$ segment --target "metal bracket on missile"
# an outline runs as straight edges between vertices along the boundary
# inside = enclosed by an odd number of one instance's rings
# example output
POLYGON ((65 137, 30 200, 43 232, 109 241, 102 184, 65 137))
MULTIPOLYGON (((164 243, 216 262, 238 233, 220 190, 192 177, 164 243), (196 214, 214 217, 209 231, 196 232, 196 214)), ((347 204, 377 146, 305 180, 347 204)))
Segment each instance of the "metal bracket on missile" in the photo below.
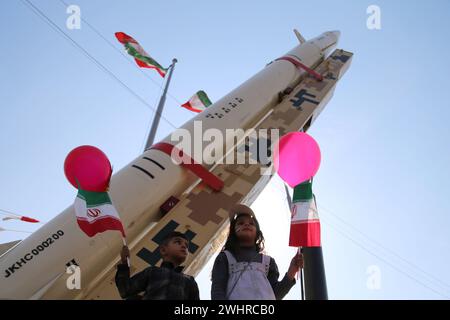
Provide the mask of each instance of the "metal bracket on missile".
POLYGON ((170 156, 171 156, 173 151, 182 159, 181 165, 185 168, 193 173, 201 179, 205 183, 214 190, 219 191, 223 189, 224 183, 222 180, 200 164, 195 162, 195 160, 188 155, 183 152, 183 150, 175 148, 176 147, 168 143, 161 142, 154 145, 149 148, 161 151, 170 156))
POLYGON ((167 214, 179 201, 179 199, 174 196, 170 196, 160 207, 160 211, 164 214, 167 214))
POLYGON ((323 80, 323 76, 312 69, 308 67, 302 63, 298 61, 292 57, 288 56, 284 56, 282 57, 277 59, 274 61, 284 60, 288 61, 295 65, 297 68, 305 70, 306 72, 315 78, 319 81, 321 81, 323 80))
POLYGON ((284 97, 288 95, 292 92, 293 88, 289 87, 287 87, 287 88, 283 90, 284 91, 278 93, 278 103, 281 103, 282 102, 284 97))

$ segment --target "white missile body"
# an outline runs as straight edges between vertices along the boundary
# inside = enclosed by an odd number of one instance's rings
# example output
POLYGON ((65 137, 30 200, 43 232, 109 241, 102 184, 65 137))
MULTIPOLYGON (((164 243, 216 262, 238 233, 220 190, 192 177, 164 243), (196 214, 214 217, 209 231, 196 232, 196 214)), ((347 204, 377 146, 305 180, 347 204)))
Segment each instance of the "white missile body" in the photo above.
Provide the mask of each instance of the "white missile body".
MULTIPOLYGON (((81 284, 85 289, 95 285, 104 272, 117 262, 122 241, 118 232, 106 232, 89 239, 80 229, 76 222, 73 206, 70 206, 45 225, 0 257, 0 299, 38 299, 45 296, 45 292, 66 272, 66 265, 74 262, 82 266, 81 284)), ((170 196, 179 196, 191 188, 200 178, 175 163, 165 154, 157 150, 149 149, 111 177, 110 195, 122 219, 129 242, 138 241, 147 230, 161 218, 160 207, 170 196)), ((214 128, 222 132, 225 138, 225 129, 251 129, 277 102, 279 93, 289 87, 293 88, 301 81, 304 74, 291 62, 284 60, 278 60, 270 63, 258 73, 182 126, 194 136, 194 121, 200 121, 203 130, 214 128)), ((334 31, 302 43, 285 55, 294 57, 309 68, 314 68, 330 54, 338 42, 340 32, 334 31)), ((209 169, 219 160, 220 155, 215 157, 195 159, 209 169)), ((57 290, 59 298, 73 297, 62 283, 57 290)), ((224 140, 224 155, 227 151, 225 147, 234 145, 224 140)), ((197 141, 192 142, 202 148, 206 142, 197 141)), ((174 144, 170 135, 162 141, 174 144)))

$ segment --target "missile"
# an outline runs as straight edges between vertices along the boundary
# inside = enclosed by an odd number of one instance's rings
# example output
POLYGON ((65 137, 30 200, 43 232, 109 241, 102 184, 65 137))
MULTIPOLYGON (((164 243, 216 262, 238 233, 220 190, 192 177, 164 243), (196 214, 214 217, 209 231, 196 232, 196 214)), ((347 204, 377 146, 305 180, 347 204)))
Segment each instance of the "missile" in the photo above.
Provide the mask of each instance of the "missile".
MULTIPOLYGON (((331 31, 307 41, 296 31, 300 44, 284 55, 270 62, 259 72, 146 151, 112 176, 109 192, 125 228, 131 252, 132 273, 160 261, 157 251, 158 240, 164 232, 176 229, 184 232, 192 238, 185 270, 195 276, 222 243, 227 221, 226 209, 238 202, 251 204, 272 176, 263 177, 254 170, 267 164, 226 164, 226 155, 240 153, 238 145, 246 139, 227 134, 229 130, 278 129, 283 133, 288 130, 306 130, 317 117, 331 97, 337 82, 349 66, 352 54, 342 50, 335 50, 340 35, 340 31, 331 31), (214 143, 222 152, 203 152, 212 142, 201 134, 208 131, 224 138, 214 143), (182 149, 184 159, 193 160, 194 165, 180 165, 171 156, 173 152, 182 149), (180 147, 180 137, 184 137, 181 145, 193 147, 180 147)), ((117 299, 118 295, 113 282, 113 277, 122 243, 120 236, 114 232, 106 232, 89 239, 79 228, 76 222, 74 210, 72 205, 27 238, 0 256, 0 299, 117 299), (69 281, 78 267, 81 279, 81 288, 74 288, 69 285, 69 281)))

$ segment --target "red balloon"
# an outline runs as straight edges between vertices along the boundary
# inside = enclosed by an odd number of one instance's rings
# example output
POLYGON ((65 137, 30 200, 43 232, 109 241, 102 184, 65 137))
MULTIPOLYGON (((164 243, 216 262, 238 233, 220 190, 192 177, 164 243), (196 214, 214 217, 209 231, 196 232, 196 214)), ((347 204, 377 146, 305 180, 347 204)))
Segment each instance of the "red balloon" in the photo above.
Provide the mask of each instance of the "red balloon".
POLYGON ((105 154, 99 149, 93 146, 84 145, 73 149, 67 156, 64 163, 64 169, 66 177, 71 184, 76 188, 80 187, 82 190, 97 192, 105 192, 108 188, 112 172, 112 168, 110 162, 105 154))

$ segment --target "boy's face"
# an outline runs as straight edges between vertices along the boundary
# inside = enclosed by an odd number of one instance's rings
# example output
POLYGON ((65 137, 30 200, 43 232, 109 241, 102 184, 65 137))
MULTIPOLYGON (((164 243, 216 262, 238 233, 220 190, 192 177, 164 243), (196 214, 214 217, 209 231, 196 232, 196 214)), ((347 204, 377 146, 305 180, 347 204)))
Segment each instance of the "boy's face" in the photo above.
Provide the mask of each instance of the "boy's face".
POLYGON ((172 262, 179 265, 185 261, 187 257, 188 253, 188 241, 181 237, 174 237, 169 240, 167 244, 161 246, 161 254, 164 260, 172 262))

